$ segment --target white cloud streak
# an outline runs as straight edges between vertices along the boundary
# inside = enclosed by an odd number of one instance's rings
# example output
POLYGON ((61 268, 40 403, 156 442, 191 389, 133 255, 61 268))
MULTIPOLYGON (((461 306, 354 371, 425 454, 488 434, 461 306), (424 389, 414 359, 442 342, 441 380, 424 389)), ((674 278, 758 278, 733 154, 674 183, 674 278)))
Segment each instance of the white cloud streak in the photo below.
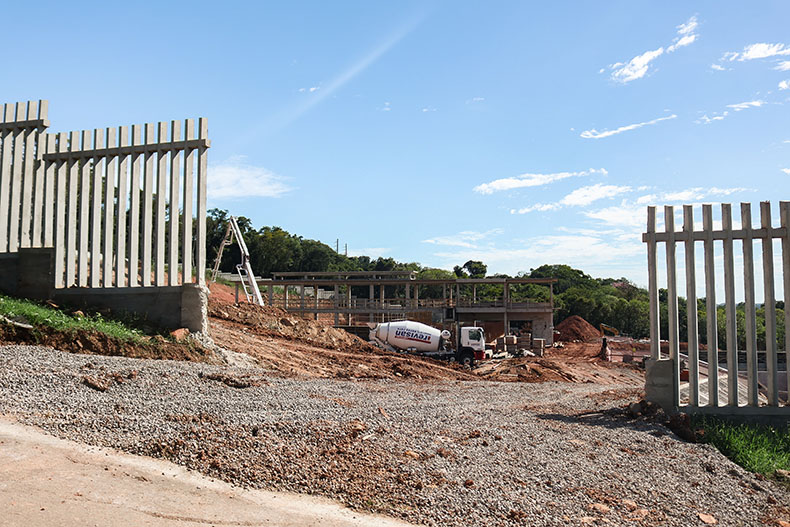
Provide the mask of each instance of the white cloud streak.
POLYGON ((779 90, 785 90, 790 89, 790 80, 782 80, 784 81, 780 81, 778 85, 779 90))
POLYGON ((677 26, 677 36, 673 39, 672 43, 665 48, 663 46, 653 50, 649 50, 642 53, 625 62, 619 62, 609 66, 612 71, 610 79, 623 84, 642 78, 648 73, 651 63, 665 53, 671 53, 696 41, 698 35, 694 32, 698 26, 698 22, 696 16, 692 16, 686 23, 677 26))
POLYGON ((633 190, 630 186, 606 185, 599 183, 594 185, 582 187, 573 191, 556 203, 544 204, 537 204, 516 210, 511 210, 511 214, 524 214, 535 211, 550 211, 559 209, 563 207, 575 207, 586 206, 601 199, 610 198, 633 190))
POLYGON ((644 77, 648 71, 650 63, 664 53, 664 48, 661 47, 655 50, 647 51, 634 57, 626 63, 616 63, 611 66, 613 70, 611 77, 614 81, 619 82, 624 84, 644 77))
POLYGON ((786 174, 786 175, 790 176, 790 168, 783 168, 780 170, 786 174))
POLYGON ((622 126, 613 130, 605 130, 600 132, 595 129, 587 130, 583 131, 579 136, 586 139, 597 139, 604 138, 619 134, 628 131, 655 124, 662 121, 669 120, 677 118, 677 115, 673 114, 672 115, 654 119, 649 121, 622 126))
POLYGON ((495 192, 511 190, 519 188, 542 186, 561 180, 573 177, 582 177, 597 174, 605 175, 609 172, 602 168, 575 172, 563 172, 546 174, 534 173, 526 173, 519 176, 499 179, 476 186, 473 190, 478 193, 483 194, 491 194, 495 192))
POLYGON ((716 113, 712 114, 710 117, 706 114, 699 119, 694 122, 697 124, 709 124, 713 122, 722 120, 726 118, 730 112, 725 111, 720 114, 716 113))
POLYGON ((755 101, 750 101, 734 104, 727 105, 727 107, 732 109, 737 112, 740 111, 751 108, 760 107, 764 105, 766 101, 760 100, 753 100, 755 101))
POLYGON ((780 61, 774 68, 775 70, 782 71, 790 71, 790 61, 780 61))
POLYGON ((237 157, 209 167, 208 190, 208 196, 211 200, 228 199, 236 199, 254 197, 277 198, 294 189, 286 183, 286 179, 262 167, 247 164, 242 162, 242 158, 237 157))
POLYGON ((504 231, 501 229, 492 229, 484 232, 472 231, 463 231, 453 235, 441 236, 422 240, 422 242, 436 245, 460 247, 467 248, 477 248, 477 242, 490 237, 502 234, 504 231))
POLYGON ((768 44, 770 43, 757 43, 746 46, 742 52, 728 52, 724 54, 720 60, 729 62, 736 61, 742 62, 744 61, 790 55, 790 48, 782 43, 768 44))

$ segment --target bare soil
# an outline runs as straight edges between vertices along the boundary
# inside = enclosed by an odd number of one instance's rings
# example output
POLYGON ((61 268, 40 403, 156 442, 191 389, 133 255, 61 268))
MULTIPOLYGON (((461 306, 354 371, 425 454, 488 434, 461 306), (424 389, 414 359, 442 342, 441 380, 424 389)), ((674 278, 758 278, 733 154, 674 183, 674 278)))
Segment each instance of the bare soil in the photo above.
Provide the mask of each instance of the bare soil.
POLYGON ((276 307, 262 307, 244 302, 236 304, 232 288, 219 284, 210 284, 209 313, 212 339, 222 347, 251 356, 264 368, 286 377, 339 378, 406 378, 432 380, 480 380, 512 382, 636 383, 643 382, 642 372, 631 365, 613 364, 597 359, 601 344, 597 331, 581 317, 572 317, 566 325, 592 342, 569 342, 562 348, 548 350, 546 356, 486 361, 470 372, 455 364, 417 356, 384 351, 343 330, 334 328, 323 321, 307 320, 276 307))
POLYGON ((142 338, 138 341, 127 341, 115 338, 100 332, 81 330, 58 330, 44 326, 38 326, 31 329, 0 323, 0 343, 11 343, 45 345, 65 352, 137 358, 179 360, 214 363, 219 362, 213 352, 205 349, 195 341, 171 341, 159 335, 142 338))
POLYGON ((554 328, 558 333, 557 340, 564 342, 571 342, 576 341, 589 342, 594 341, 600 337, 600 332, 582 317, 574 315, 565 319, 554 328))

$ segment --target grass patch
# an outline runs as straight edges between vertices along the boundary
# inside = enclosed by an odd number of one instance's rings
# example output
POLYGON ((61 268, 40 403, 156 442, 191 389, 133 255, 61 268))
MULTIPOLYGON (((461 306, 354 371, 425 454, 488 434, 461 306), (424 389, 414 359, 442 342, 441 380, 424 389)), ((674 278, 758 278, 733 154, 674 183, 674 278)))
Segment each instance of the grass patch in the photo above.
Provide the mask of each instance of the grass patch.
POLYGON ((141 331, 116 320, 106 319, 99 313, 82 316, 76 315, 70 315, 56 308, 29 300, 16 298, 0 295, 0 315, 9 319, 27 323, 36 326, 45 326, 60 331, 92 331, 102 333, 125 342, 139 342, 145 334, 141 331))
POLYGON ((747 470, 768 476, 773 476, 778 469, 785 470, 790 470, 790 425, 783 428, 776 428, 764 425, 747 423, 736 423, 726 420, 709 417, 702 417, 695 420, 694 429, 701 428, 705 431, 701 438, 698 433, 698 440, 713 445, 731 460, 747 470))

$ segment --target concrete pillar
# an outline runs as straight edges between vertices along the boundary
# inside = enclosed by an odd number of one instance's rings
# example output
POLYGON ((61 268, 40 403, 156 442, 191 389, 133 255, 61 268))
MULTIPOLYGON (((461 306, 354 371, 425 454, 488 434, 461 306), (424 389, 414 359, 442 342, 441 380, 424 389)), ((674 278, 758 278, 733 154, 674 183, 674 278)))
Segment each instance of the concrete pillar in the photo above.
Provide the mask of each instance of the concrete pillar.
POLYGON ((284 285, 284 309, 287 310, 288 308, 289 291, 289 287, 286 283, 286 285, 284 285))
POLYGON ((301 298, 300 299, 300 307, 302 311, 305 309, 305 285, 301 283, 300 290, 300 294, 301 298))
POLYGON ((473 284, 473 303, 475 303, 477 302, 476 289, 476 284, 473 284))
POLYGON ((189 283, 181 286, 181 326, 186 328, 193 332, 208 333, 208 297, 209 291, 206 286, 194 283, 189 283))
POLYGON ((384 322, 384 316, 385 294, 385 286, 382 284, 380 284, 379 287, 380 300, 381 316, 381 322, 384 322))
POLYGON ((675 384, 677 380, 674 374, 674 359, 664 359, 660 360, 650 359, 645 360, 645 386, 646 400, 656 403, 660 406, 668 413, 674 413, 678 410, 675 406, 674 395, 676 391, 675 384))
POLYGON ((334 287, 334 324, 339 326, 339 288, 337 284, 334 287))
POLYGON ((374 322, 374 315, 373 311, 375 299, 374 285, 371 283, 369 286, 369 300, 368 304, 369 316, 369 322, 374 322))
POLYGON ((350 284, 346 284, 346 325, 351 325, 351 312, 350 312, 352 305, 352 294, 351 289, 352 289, 350 284))
POLYGON ((419 285, 415 284, 414 289, 414 307, 417 308, 419 307, 419 285))
POLYGON ((268 302, 269 306, 273 306, 273 294, 274 288, 273 284, 269 284, 268 287, 268 302))
POLYGON ((319 289, 317 285, 314 285, 313 289, 314 293, 314 308, 315 306, 314 320, 318 321, 319 319, 319 315, 318 311, 319 307, 319 289))

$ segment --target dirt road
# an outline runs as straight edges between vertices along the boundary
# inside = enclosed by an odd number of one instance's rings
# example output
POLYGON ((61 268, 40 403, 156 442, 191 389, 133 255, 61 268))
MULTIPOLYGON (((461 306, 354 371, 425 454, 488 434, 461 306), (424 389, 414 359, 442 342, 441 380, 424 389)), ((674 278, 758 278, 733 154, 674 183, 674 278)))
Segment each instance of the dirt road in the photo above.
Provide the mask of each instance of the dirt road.
POLYGON ((125 454, 111 449, 92 447, 46 435, 34 428, 0 420, 0 514, 0 525, 33 527, 58 525, 169 526, 335 526, 339 527, 368 526, 393 527, 410 525, 396 520, 352 511, 326 499, 280 492, 245 490, 201 475, 165 461, 125 454))

